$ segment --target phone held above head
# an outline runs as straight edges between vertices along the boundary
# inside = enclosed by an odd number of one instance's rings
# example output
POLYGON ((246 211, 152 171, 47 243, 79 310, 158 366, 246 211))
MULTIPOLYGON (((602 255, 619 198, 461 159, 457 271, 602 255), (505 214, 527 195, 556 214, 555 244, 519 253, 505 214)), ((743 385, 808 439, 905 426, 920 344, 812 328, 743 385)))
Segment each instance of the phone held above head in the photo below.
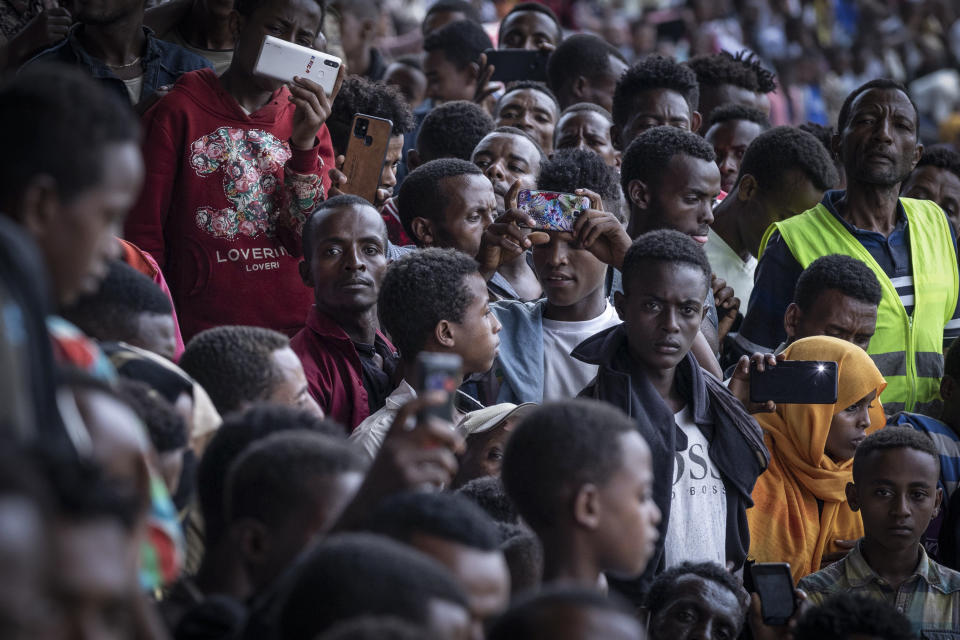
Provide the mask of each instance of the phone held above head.
POLYGON ((828 361, 783 360, 774 367, 767 367, 761 372, 751 363, 750 384, 750 401, 760 403, 770 400, 778 404, 832 404, 837 402, 838 392, 838 366, 836 362, 828 361))
POLYGON ((573 232, 574 225, 578 216, 590 209, 590 200, 586 197, 567 193, 524 189, 518 192, 517 203, 518 209, 532 218, 536 224, 534 228, 552 231, 573 232))
POLYGON ((292 84, 294 76, 307 79, 320 85, 328 96, 332 94, 342 61, 338 57, 267 35, 262 44, 254 70, 255 74, 292 84))

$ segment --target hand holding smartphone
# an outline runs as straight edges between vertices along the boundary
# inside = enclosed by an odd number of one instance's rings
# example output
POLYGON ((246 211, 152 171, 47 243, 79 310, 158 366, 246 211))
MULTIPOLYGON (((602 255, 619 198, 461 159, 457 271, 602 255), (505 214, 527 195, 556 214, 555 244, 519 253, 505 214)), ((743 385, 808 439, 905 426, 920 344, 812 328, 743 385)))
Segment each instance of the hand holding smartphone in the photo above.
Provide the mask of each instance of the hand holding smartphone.
POLYGON ((838 367, 836 362, 785 360, 772 367, 768 366, 762 371, 757 370, 755 363, 751 363, 749 399, 752 403, 761 403, 772 401, 777 404, 832 404, 837 401, 838 387, 838 367))
POLYGON ((514 49, 488 49, 484 51, 487 63, 495 68, 490 80, 505 83, 520 80, 547 82, 547 61, 550 55, 550 51, 514 49))
POLYGON ((418 396, 435 391, 442 391, 448 393, 448 401, 443 405, 425 408, 419 418, 435 416, 452 423, 453 419, 455 394, 462 380, 462 360, 460 356, 453 354, 426 352, 421 352, 416 358, 416 377, 415 386, 418 396))
POLYGON ((788 563, 757 563, 750 566, 750 574, 753 584, 753 590, 760 596, 763 623, 767 625, 776 626, 786 625, 795 612, 796 606, 792 574, 788 563))
POLYGON ((572 233, 577 217, 590 209, 590 199, 585 196, 579 196, 567 193, 523 189, 518 194, 517 205, 519 210, 533 219, 537 225, 533 228, 572 233))
POLYGON ((254 69, 255 74, 288 83, 292 83, 295 76, 311 80, 322 87, 327 96, 332 95, 340 68, 342 62, 340 58, 268 35, 264 39, 254 69))
POLYGON ((383 166, 388 148, 393 124, 391 120, 362 114, 356 114, 351 125, 343 169, 348 181, 341 189, 344 193, 357 195, 375 204, 383 166))

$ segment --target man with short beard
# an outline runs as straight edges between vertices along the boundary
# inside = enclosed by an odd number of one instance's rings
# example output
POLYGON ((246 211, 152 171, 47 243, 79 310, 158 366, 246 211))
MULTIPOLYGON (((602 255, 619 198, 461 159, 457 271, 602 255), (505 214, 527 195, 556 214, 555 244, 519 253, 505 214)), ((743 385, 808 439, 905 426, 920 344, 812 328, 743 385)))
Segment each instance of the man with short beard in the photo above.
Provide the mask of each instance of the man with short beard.
POLYGON ((756 321, 755 315, 782 317, 800 272, 819 256, 844 253, 869 265, 879 281, 884 294, 878 309, 876 332, 867 349, 889 384, 880 398, 888 415, 904 410, 927 414, 936 409, 940 376, 944 373, 943 348, 960 333, 960 316, 957 309, 958 283, 956 240, 945 213, 933 201, 898 198, 901 182, 910 174, 924 152, 918 138, 918 112, 902 84, 880 78, 860 86, 847 97, 840 112, 832 148, 845 165, 847 190, 828 191, 820 204, 802 214, 774 224, 763 239, 753 295, 740 334, 754 344, 775 346, 782 341, 783 328, 756 321))

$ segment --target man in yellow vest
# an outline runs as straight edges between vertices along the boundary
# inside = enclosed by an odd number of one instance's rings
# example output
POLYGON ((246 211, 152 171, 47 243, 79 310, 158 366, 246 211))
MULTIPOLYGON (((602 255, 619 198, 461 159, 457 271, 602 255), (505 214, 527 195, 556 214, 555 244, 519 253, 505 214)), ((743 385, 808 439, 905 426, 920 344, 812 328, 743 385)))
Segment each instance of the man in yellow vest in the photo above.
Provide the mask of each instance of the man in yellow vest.
POLYGON ((918 139, 918 109, 901 84, 880 78, 864 84, 847 97, 841 109, 832 148, 844 164, 848 181, 847 190, 828 191, 820 204, 798 216, 773 224, 764 238, 749 307, 738 337, 739 347, 756 351, 770 351, 784 339, 782 320, 801 270, 822 255, 846 254, 867 264, 879 280, 884 294, 878 309, 876 332, 867 349, 889 384, 880 398, 888 415, 903 410, 925 413, 937 411, 939 380, 943 374, 943 349, 960 331, 956 243, 952 228, 940 207, 932 201, 898 198, 900 184, 915 167, 924 150, 918 139))

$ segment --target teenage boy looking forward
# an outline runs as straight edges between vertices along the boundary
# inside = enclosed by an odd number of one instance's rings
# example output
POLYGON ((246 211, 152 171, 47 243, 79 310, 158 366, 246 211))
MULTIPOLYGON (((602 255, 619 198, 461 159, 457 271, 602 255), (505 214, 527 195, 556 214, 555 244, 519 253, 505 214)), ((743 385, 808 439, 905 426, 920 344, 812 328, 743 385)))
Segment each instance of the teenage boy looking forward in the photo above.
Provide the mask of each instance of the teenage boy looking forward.
POLYGON ((887 427, 866 438, 857 448, 853 464, 853 482, 847 485, 847 499, 852 509, 862 515, 865 535, 844 559, 801 580, 798 584, 813 605, 818 605, 831 595, 842 592, 861 593, 884 601, 909 618, 913 632, 923 637, 952 637, 957 631, 960 612, 960 574, 937 563, 928 557, 919 540, 941 507, 942 491, 938 488, 939 468, 939 453, 931 438, 908 427, 887 427))
POLYGON ((637 429, 651 447, 654 473, 654 498, 663 516, 658 544, 644 575, 638 580, 619 587, 636 601, 657 574, 684 561, 709 561, 741 567, 750 544, 745 511, 752 504, 751 495, 756 479, 769 462, 758 424, 721 383, 704 372, 690 353, 705 311, 703 301, 709 290, 710 267, 702 251, 687 235, 675 231, 661 230, 642 235, 632 244, 623 261, 624 292, 615 294, 615 304, 623 323, 584 341, 573 353, 574 357, 599 367, 596 379, 581 395, 607 401, 632 416, 637 429))
POLYGON ((513 7, 501 22, 498 34, 498 49, 519 49, 549 51, 553 51, 561 41, 563 35, 561 26, 557 17, 551 9, 543 4, 535 2, 522 2, 513 7))
POLYGON ((631 577, 642 573, 656 547, 661 514, 652 497, 654 491, 650 450, 628 417, 614 408, 591 400, 573 399, 548 403, 534 410, 521 421, 507 445, 502 468, 502 479, 506 490, 523 518, 537 534, 543 546, 544 560, 543 583, 570 582, 589 588, 599 588, 601 573, 631 577))
MULTIPOLYGON (((375 456, 400 407, 417 395, 411 383, 416 384, 416 357, 421 352, 457 354, 461 357, 464 376, 486 372, 492 367, 499 343, 500 324, 489 306, 485 280, 481 277, 474 259, 455 250, 431 248, 413 252, 392 263, 383 279, 378 305, 384 327, 402 354, 399 366, 403 378, 386 400, 384 407, 361 423, 349 437, 371 457, 375 456)), ((463 412, 482 408, 463 394, 457 393, 458 409, 463 412)))
POLYGON ((352 430, 369 415, 382 407, 393 386, 392 377, 397 361, 394 348, 380 332, 376 306, 380 283, 387 266, 386 249, 387 245, 386 228, 375 208, 359 196, 343 195, 325 201, 311 216, 304 227, 303 242, 304 258, 299 267, 303 284, 313 290, 314 302, 306 317, 306 326, 290 340, 290 346, 301 359, 312 395, 326 415, 352 430))
POLYGON ((324 124, 339 86, 342 72, 330 97, 314 82, 301 78, 288 85, 252 73, 265 35, 310 47, 321 26, 321 5, 308 0, 241 0, 236 6, 237 41, 231 66, 218 78, 210 69, 189 73, 144 116, 144 147, 147 166, 145 187, 126 224, 126 238, 153 255, 168 278, 185 341, 205 328, 225 324, 264 326, 291 335, 301 328, 310 304, 310 294, 300 284, 296 269, 303 223, 322 198, 329 183, 325 170, 334 166, 330 137, 324 124))

